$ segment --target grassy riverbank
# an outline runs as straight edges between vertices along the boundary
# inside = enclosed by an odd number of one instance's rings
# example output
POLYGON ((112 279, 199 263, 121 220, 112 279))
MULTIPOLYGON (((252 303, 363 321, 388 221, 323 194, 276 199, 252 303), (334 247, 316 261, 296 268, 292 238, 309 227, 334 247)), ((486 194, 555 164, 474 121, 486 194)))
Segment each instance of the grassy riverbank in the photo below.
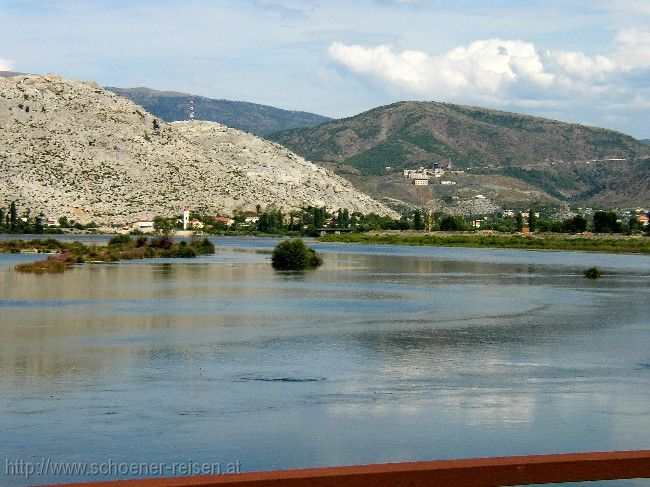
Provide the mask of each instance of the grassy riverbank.
POLYGON ((118 261, 151 258, 191 258, 201 255, 214 253, 214 245, 206 239, 176 242, 166 237, 158 237, 150 239, 146 237, 131 238, 127 236, 117 236, 110 240, 107 245, 86 245, 79 242, 65 242, 53 239, 13 240, 0 242, 0 253, 47 253, 52 254, 44 260, 20 264, 15 267, 15 271, 29 273, 59 273, 71 268, 75 264, 88 263, 105 263, 118 261))
POLYGON ((573 236, 554 234, 543 234, 525 235, 470 233, 446 233, 442 232, 430 233, 398 232, 370 232, 364 233, 330 234, 319 238, 323 242, 330 242, 424 246, 525 249, 536 250, 593 251, 615 253, 627 253, 650 254, 650 237, 640 236, 627 236, 577 235, 573 236))

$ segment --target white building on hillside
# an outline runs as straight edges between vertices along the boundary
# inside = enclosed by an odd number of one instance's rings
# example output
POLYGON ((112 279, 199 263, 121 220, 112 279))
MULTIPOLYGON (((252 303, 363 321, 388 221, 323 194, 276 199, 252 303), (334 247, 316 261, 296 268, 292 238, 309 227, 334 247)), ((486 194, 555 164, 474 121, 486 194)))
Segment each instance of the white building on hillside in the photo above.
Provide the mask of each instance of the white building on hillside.
POLYGON ((154 232, 154 221, 151 219, 143 219, 135 222, 133 226, 135 230, 138 230, 144 233, 150 233, 154 232))
POLYGON ((190 222, 190 213, 189 209, 184 209, 183 212, 183 230, 187 230, 189 226, 190 222))

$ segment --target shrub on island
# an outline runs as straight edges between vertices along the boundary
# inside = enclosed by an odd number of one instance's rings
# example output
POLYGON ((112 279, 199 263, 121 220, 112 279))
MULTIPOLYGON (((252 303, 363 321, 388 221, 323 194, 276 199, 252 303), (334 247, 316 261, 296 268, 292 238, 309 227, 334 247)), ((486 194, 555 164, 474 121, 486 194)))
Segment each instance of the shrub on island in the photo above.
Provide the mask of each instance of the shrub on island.
POLYGON ((584 272, 584 276, 587 278, 592 279, 596 279, 602 277, 603 273, 602 269, 601 269, 597 267, 593 267, 586 269, 584 272))
POLYGON ((71 253, 68 252, 51 256, 44 260, 33 262, 24 263, 16 265, 15 270, 22 273, 33 273, 37 274, 52 273, 61 273, 65 271, 77 262, 77 258, 71 253))
POLYGON ((322 257, 309 247, 300 239, 294 239, 280 242, 273 251, 271 259, 273 268, 277 270, 302 270, 313 269, 323 264, 322 257))
POLYGON ((127 235, 119 235, 110 239, 107 245, 86 245, 79 242, 62 242, 51 239, 24 241, 20 240, 0 242, 0 252, 14 253, 21 252, 54 252, 58 253, 42 261, 19 264, 14 268, 19 272, 40 274, 45 273, 59 273, 71 268, 74 263, 105 263, 118 261, 151 258, 192 258, 198 255, 213 254, 215 250, 214 245, 207 239, 192 240, 188 243, 183 241, 177 243, 169 237, 164 236, 151 239, 141 236, 134 240, 127 235))

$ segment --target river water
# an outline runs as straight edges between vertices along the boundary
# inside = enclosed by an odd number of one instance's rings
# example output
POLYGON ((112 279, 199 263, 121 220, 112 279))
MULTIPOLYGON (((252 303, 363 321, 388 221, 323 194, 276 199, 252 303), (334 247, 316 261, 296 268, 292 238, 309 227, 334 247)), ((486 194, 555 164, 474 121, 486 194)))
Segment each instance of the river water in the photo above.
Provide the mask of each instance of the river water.
MULTIPOLYGON (((323 268, 302 274, 273 272, 269 262, 274 239, 217 238, 217 254, 192 260, 140 261, 78 267, 62 275, 33 276, 14 273, 14 264, 41 256, 0 254, 0 461, 0 485, 24 485, 120 477, 55 474, 49 467, 67 462, 128 463, 237 463, 243 471, 451 458, 603 450, 646 449, 650 446, 650 257, 593 253, 313 244, 326 257, 323 268), (19 476, 15 462, 50 463, 47 472, 19 476), (597 281, 582 278, 582 270, 593 265, 601 266, 607 275, 597 281)), ((611 485, 647 485, 646 481, 621 481, 611 485)))

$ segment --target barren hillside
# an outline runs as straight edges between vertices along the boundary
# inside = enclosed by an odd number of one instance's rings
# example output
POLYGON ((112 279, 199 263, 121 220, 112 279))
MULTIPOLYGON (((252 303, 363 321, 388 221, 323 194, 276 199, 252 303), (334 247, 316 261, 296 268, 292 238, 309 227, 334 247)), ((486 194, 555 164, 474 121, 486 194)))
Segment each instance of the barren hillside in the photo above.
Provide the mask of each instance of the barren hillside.
POLYGON ((284 209, 310 204, 368 212, 389 213, 387 208, 354 188, 346 181, 279 146, 243 132, 210 122, 168 124, 156 118, 137 105, 93 83, 66 80, 57 76, 20 76, 0 78, 0 203, 4 206, 15 200, 20 207, 43 213, 48 217, 70 216, 82 221, 119 222, 157 215, 175 215, 185 206, 206 212, 227 214, 239 209, 253 209, 257 205, 275 204, 284 209))

